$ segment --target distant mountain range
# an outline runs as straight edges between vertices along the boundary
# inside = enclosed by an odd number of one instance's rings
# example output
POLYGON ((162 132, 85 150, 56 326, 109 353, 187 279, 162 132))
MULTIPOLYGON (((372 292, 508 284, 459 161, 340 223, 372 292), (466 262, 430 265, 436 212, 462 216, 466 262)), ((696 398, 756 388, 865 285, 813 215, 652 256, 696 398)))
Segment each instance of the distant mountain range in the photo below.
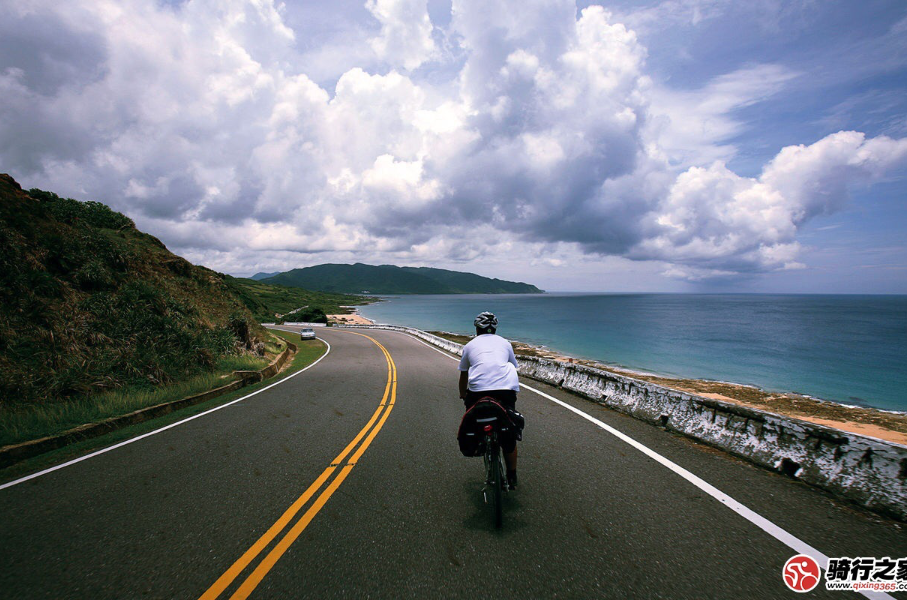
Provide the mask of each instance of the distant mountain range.
MULTIPOLYGON (((530 284, 483 277, 476 274, 424 267, 399 267, 391 265, 377 266, 357 263, 352 265, 346 264, 326 264, 292 270, 268 277, 261 278, 261 282, 327 292, 386 295, 404 294, 541 293, 540 289, 530 284)), ((258 273, 254 279, 266 274, 258 273)))
POLYGON ((272 277, 282 273, 278 271, 279 272, 274 272, 268 273, 264 272, 260 272, 250 277, 250 279, 258 281, 272 277))

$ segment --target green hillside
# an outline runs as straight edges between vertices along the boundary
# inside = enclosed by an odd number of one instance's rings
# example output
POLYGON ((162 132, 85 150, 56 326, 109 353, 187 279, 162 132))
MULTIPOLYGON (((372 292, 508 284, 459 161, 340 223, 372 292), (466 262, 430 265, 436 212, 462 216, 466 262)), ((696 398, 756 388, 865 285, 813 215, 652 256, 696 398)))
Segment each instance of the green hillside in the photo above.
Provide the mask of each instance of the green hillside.
POLYGON ((454 291, 444 293, 540 293, 543 292, 535 286, 524 283, 506 281, 495 278, 487 278, 470 273, 423 267, 402 267, 404 271, 418 274, 430 278, 443 285, 454 291))
POLYGON ((345 307, 365 304, 368 300, 360 296, 312 291, 300 288, 266 283, 249 279, 225 276, 225 282, 230 290, 245 304, 258 322, 273 322, 280 315, 285 315, 294 311, 292 320, 311 322, 327 322, 326 314, 345 314, 351 311, 345 307))
POLYGON ((24 191, 9 175, 0 175, 0 400, 4 407, 76 399, 123 386, 155 386, 183 380, 212 370, 222 357, 260 353, 266 335, 248 308, 250 294, 239 294, 238 285, 222 274, 192 264, 168 251, 158 239, 137 230, 130 219, 97 202, 81 202, 39 190, 24 191))
POLYGON ((376 266, 357 263, 352 265, 344 264, 327 264, 293 270, 262 280, 265 283, 273 283, 335 293, 366 293, 384 295, 409 294, 516 293, 541 293, 537 287, 524 283, 511 282, 483 277, 475 274, 423 267, 399 267, 391 265, 376 266))

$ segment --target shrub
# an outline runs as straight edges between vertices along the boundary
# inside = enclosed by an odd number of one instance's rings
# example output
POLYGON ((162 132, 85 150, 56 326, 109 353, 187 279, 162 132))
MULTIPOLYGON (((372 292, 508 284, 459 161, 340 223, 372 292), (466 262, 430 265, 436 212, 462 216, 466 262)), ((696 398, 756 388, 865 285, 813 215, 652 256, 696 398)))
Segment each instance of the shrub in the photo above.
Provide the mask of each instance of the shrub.
POLYGON ((124 215, 111 209, 103 203, 92 201, 80 202, 70 198, 62 198, 51 192, 47 192, 36 188, 28 191, 28 195, 45 206, 54 217, 68 224, 73 224, 78 218, 95 227, 111 229, 120 229, 124 227, 134 227, 134 222, 124 215))

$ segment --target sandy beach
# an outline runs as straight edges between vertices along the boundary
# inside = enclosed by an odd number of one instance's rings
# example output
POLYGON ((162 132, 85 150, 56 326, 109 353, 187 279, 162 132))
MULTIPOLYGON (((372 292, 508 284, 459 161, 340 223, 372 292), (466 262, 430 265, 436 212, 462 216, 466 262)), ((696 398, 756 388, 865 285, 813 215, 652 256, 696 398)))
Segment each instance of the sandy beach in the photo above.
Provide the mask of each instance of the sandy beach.
MULTIPOLYGON (((865 407, 845 405, 792 393, 772 393, 752 386, 704 380, 670 378, 618 368, 595 361, 574 358, 519 342, 512 341, 516 355, 536 356, 548 359, 579 364, 653 383, 667 388, 750 407, 783 416, 810 422, 907 446, 907 414, 865 407)), ((471 337, 436 331, 432 333, 461 344, 468 342, 471 337)))
POLYGON ((374 322, 357 313, 350 314, 337 314, 327 315, 329 323, 344 325, 373 325, 374 322))

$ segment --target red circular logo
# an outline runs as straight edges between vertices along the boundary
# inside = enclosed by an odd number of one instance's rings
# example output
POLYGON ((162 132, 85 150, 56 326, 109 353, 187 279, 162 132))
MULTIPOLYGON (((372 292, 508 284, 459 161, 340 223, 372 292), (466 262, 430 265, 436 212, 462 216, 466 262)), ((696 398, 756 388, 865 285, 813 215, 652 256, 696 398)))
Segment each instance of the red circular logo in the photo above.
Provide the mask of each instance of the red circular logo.
POLYGON ((782 573, 784 581, 788 588, 795 592, 802 593, 808 592, 812 590, 818 585, 820 577, 820 569, 816 560, 809 556, 800 554, 790 558, 785 564, 782 573))

